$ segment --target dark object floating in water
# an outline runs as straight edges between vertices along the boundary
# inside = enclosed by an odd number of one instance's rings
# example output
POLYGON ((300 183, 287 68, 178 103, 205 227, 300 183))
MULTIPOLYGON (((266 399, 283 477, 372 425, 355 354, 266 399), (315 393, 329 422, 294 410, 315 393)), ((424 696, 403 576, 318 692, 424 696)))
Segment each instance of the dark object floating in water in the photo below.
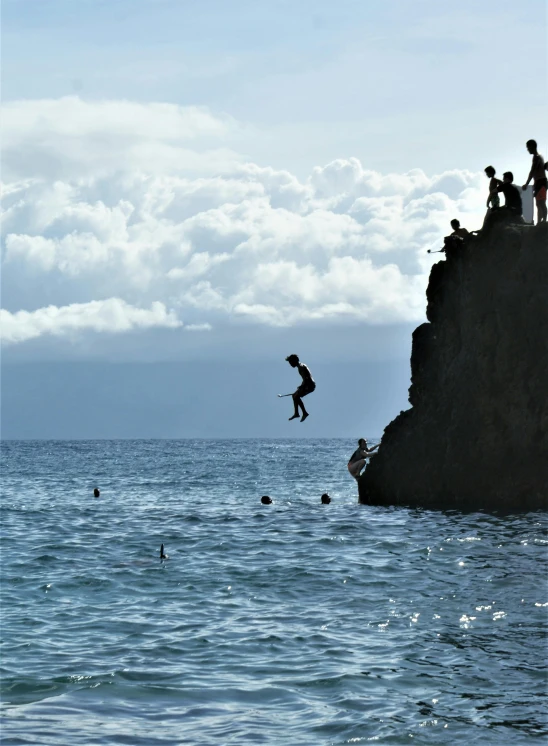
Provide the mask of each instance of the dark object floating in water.
POLYGON ((261 503, 265 505, 272 504, 272 500, 269 496, 265 495, 261 497, 261 503))
POLYGON ((325 493, 321 495, 321 504, 330 504, 331 500, 330 496, 326 493, 325 493))
POLYGON ((95 498, 101 497, 100 496, 100 490, 96 487, 93 492, 95 498))
POLYGON ((164 544, 161 544, 160 553, 160 559, 162 560, 167 559, 170 557, 164 553, 164 544))

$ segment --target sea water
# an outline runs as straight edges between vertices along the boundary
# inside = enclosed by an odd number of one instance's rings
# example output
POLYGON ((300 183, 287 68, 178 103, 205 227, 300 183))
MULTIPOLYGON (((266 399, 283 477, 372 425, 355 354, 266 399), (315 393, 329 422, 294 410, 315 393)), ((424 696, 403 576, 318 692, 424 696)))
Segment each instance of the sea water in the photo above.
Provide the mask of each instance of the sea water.
POLYGON ((349 440, 156 441, 5 442, 2 446, 2 660, 2 744, 44 744, 62 746, 86 744, 209 745, 259 744, 313 746, 328 744, 526 744, 543 741, 547 733, 546 709, 547 519, 545 513, 501 514, 442 512, 359 506, 354 482, 345 466, 356 444, 349 440), (332 495, 331 505, 319 504, 323 491, 332 495), (263 493, 272 496, 273 505, 260 505, 263 493), (169 560, 158 559, 162 542, 169 560))

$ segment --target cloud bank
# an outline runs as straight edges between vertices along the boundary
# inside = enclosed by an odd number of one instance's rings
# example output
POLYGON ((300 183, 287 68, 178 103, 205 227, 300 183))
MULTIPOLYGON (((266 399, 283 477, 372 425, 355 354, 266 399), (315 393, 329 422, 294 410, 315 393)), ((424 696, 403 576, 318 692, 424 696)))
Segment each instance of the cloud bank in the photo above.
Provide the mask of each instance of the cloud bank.
POLYGON ((322 322, 379 324, 420 321, 425 310, 424 292, 432 259, 425 250, 439 246, 453 216, 472 229, 479 226, 483 214, 482 176, 458 169, 430 177, 417 168, 405 174, 378 174, 352 158, 317 167, 304 182, 290 172, 248 163, 230 147, 237 123, 194 107, 124 102, 85 102, 77 98, 8 103, 4 118, 4 167, 3 267, 4 287, 3 338, 15 344, 43 334, 72 334, 86 330, 122 332, 136 327, 155 326, 207 329, 219 322, 284 326, 322 322))
POLYGON ((102 301, 92 301, 87 303, 73 304, 63 307, 49 306, 32 312, 22 311, 11 313, 3 309, 0 310, 0 327, 3 341, 10 343, 24 341, 48 334, 63 335, 83 330, 92 330, 96 332, 118 333, 138 328, 164 327, 175 328, 183 326, 173 311, 167 311, 163 303, 157 302, 152 304, 150 309, 135 308, 117 297, 102 301))

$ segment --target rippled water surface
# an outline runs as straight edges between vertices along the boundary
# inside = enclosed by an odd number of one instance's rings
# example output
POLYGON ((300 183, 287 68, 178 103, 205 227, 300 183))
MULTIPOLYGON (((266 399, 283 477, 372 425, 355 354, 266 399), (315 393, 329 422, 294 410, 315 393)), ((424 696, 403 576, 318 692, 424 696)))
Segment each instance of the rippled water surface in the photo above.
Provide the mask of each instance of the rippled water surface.
POLYGON ((78 744, 315 745, 332 744, 514 744, 544 742, 548 733, 546 711, 547 518, 542 512, 507 516, 431 512, 358 506, 355 485, 344 467, 354 445, 352 441, 187 441, 7 442, 2 445, 2 744, 78 744), (260 506, 260 495, 271 494, 274 505, 260 506), (332 505, 319 505, 324 490, 332 495, 332 505), (161 562, 158 556, 162 542, 170 559, 161 562), (101 498, 93 499, 93 487, 101 488, 101 498))

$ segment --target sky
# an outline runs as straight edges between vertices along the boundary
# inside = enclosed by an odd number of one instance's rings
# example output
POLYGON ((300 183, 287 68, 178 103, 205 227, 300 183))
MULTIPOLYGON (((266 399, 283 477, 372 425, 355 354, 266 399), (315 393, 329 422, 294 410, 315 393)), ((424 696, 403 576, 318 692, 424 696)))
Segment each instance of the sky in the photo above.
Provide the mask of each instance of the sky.
POLYGON ((441 3, 428 0, 353 1, 219 0, 2 0, 2 38, 2 434, 4 438, 233 437, 376 437, 407 403, 411 333, 425 318, 425 290, 434 257, 426 249, 439 248, 453 216, 470 229, 481 226, 487 194, 484 166, 514 171, 516 182, 524 183, 530 166, 524 143, 533 136, 546 151, 547 31, 544 0, 441 3), (276 397, 295 388, 297 375, 283 359, 295 352, 309 365, 319 387, 308 399, 311 416, 305 423, 288 422, 291 400, 276 397))

